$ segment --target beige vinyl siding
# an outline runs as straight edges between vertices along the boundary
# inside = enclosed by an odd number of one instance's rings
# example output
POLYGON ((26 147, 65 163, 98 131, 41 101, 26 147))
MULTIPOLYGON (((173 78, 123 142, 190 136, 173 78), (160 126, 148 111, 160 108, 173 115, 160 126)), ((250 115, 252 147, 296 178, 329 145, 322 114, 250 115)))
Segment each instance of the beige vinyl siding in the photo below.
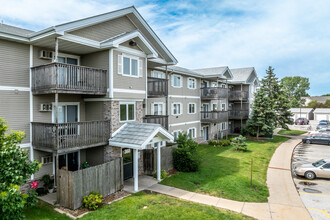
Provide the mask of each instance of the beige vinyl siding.
MULTIPOLYGON (((47 95, 42 95, 34 96, 33 101, 33 107, 34 117, 33 121, 36 122, 52 123, 52 111, 46 112, 39 111, 40 107, 40 104, 50 104, 54 102, 55 102, 55 96, 54 94, 51 94, 47 95)), ((81 95, 69 94, 59 94, 59 102, 79 102, 80 104, 80 121, 85 121, 85 103, 81 95)))
MULTIPOLYGON (((142 51, 143 52, 138 45, 134 46, 129 45, 129 42, 132 40, 129 40, 119 45, 124 46, 128 48, 133 49, 140 51, 142 51)), ((134 40, 136 39, 131 39, 134 40)))
POLYGON ((0 39, 0 58, 1 56, 0 63, 0 74, 1 79, 0 82, 0 86, 29 87, 29 45, 3 40, 0 39))
POLYGON ((17 130, 25 132, 26 136, 22 143, 30 143, 30 116, 29 112, 30 107, 29 100, 29 92, 15 91, 0 91, 0 117, 4 118, 8 122, 9 130, 17 130))
POLYGON ((48 49, 37 47, 34 46, 33 49, 33 66, 38 66, 48 64, 52 62, 52 61, 50 58, 49 60, 45 59, 41 59, 39 58, 40 54, 40 51, 43 50, 50 51, 54 51, 54 49, 48 49))
POLYGON ((190 96, 200 96, 201 92, 200 91, 200 87, 201 83, 200 79, 193 77, 183 75, 174 73, 173 73, 169 75, 169 95, 173 95, 190 96), (172 86, 172 75, 180 75, 182 78, 182 86, 181 88, 177 88, 172 86), (187 84, 188 86, 188 78, 195 78, 196 80, 196 89, 188 89, 187 84))
POLYGON ((123 33, 132 31, 137 29, 131 21, 125 16, 105 22, 100 23, 95 25, 80 29, 70 32, 70 34, 76 35, 82 37, 97 41, 102 41, 118 35, 123 33))
POLYGON ((187 122, 196 121, 200 121, 200 99, 182 98, 169 98, 169 124, 173 124, 187 122), (182 103, 182 114, 177 116, 172 115, 172 103, 176 103, 178 102, 182 103), (196 113, 194 114, 188 114, 188 103, 191 102, 196 103, 196 113))
POLYGON ((191 128, 195 127, 196 129, 196 138, 198 138, 202 137, 201 126, 201 124, 199 123, 195 123, 191 124, 188 124, 184 125, 174 126, 169 127, 169 131, 172 135, 174 131, 180 130, 184 133, 187 133, 188 129, 191 128))
MULTIPOLYGON (((49 164, 44 164, 40 167, 39 171, 34 174, 34 179, 41 179, 43 175, 47 174, 49 175, 53 175, 53 163, 47 163, 49 164)), ((38 151, 40 150, 34 150, 34 159, 39 161, 40 163, 41 161, 41 157, 50 156, 52 156, 52 153, 48 152, 38 151)))
MULTIPOLYGON (((164 97, 160 97, 162 98, 148 98, 147 101, 147 114, 150 115, 151 115, 151 106, 152 104, 157 102, 158 103, 164 103, 165 107, 164 116, 166 113, 166 98, 164 97)), ((170 111, 169 112, 170 114, 170 111)))
POLYGON ((86 121, 104 120, 104 106, 103 102, 87 102, 85 103, 86 121))
MULTIPOLYGON (((143 67, 142 66, 143 77, 134 77, 126 76, 118 74, 118 55, 122 55, 127 53, 123 53, 116 50, 114 50, 113 55, 113 60, 114 64, 113 67, 113 76, 114 84, 113 82, 114 89, 115 89, 137 90, 146 92, 146 84, 145 63, 145 59, 140 57, 139 59, 141 59, 143 67)), ((114 98, 127 98, 144 99, 146 95, 144 94, 136 93, 132 92, 124 93, 118 92, 114 92, 114 98)))

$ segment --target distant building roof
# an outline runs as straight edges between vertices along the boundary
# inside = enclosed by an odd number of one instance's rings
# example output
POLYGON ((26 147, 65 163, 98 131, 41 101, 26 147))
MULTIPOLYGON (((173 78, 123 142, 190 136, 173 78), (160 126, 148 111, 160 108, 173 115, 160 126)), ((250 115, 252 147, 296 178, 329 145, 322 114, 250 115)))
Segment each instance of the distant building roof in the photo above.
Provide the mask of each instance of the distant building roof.
POLYGON ((222 66, 224 67, 215 67, 207 68, 197 69, 193 69, 193 71, 203 75, 212 75, 221 74, 229 67, 225 66, 222 66))
POLYGON ((330 108, 316 108, 314 111, 314 113, 330 113, 330 108))
POLYGON ((0 22, 0 32, 10 33, 11 34, 23 36, 27 36, 29 34, 34 33, 34 31, 29 30, 13 26, 5 24, 1 24, 0 22))
POLYGON ((249 83, 252 79, 254 77, 259 81, 255 72, 255 68, 253 67, 247 67, 245 68, 240 68, 230 69, 233 75, 233 79, 229 80, 229 82, 233 82, 249 83), (254 76, 253 77, 253 72, 256 75, 254 76))
POLYGON ((164 128, 160 124, 145 123, 133 122, 128 122, 121 126, 118 130, 113 133, 113 137, 109 141, 109 145, 134 149, 145 149, 146 147, 155 136, 159 137, 163 140, 173 141, 174 137, 164 128))
POLYGON ((308 99, 312 101, 316 101, 322 103, 326 103, 324 102, 328 99, 330 99, 330 96, 312 96, 308 97, 300 97, 303 99, 308 99))
POLYGON ((300 112, 304 113, 308 113, 312 111, 314 109, 312 108, 291 108, 290 111, 294 113, 300 113, 300 112))

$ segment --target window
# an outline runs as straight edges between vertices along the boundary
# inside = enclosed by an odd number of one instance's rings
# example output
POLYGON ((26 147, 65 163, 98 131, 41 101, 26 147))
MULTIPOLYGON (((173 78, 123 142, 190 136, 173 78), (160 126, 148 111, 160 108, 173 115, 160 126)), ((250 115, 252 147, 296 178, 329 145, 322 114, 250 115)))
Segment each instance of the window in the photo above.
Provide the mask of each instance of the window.
POLYGON ((223 122, 222 124, 221 122, 221 130, 226 130, 227 128, 227 122, 223 122))
POLYGON ((227 104, 223 103, 221 105, 221 111, 226 111, 226 105, 227 104))
POLYGON ((174 140, 178 138, 178 137, 181 132, 181 130, 175 130, 177 131, 173 131, 174 140))
POLYGON ((217 109, 217 103, 212 103, 212 111, 216 111, 217 109))
MULTIPOLYGON (((138 76, 138 59, 136 58, 134 58, 123 56, 123 75, 138 76)), ((119 66, 118 68, 120 68, 119 66)), ((120 57, 119 58, 120 60, 120 57)))
POLYGON ((152 71, 151 76, 155 78, 160 78, 165 79, 165 73, 158 71, 152 71))
POLYGON ((188 88, 191 89, 196 89, 196 79, 192 78, 188 78, 188 82, 187 85, 188 83, 188 88))
POLYGON ((328 164, 323 165, 323 168, 328 169, 330 169, 330 163, 326 163, 328 164))
POLYGON ((192 138, 196 138, 196 128, 195 127, 193 128, 189 128, 188 131, 188 136, 192 138))
POLYGON ((172 75, 172 86, 175 87, 179 87, 177 88, 182 87, 182 76, 178 75, 172 75))
MULTIPOLYGON (((63 102, 58 104, 58 123, 64 123, 75 122, 79 122, 80 118, 79 120, 80 112, 79 114, 80 108, 80 104, 75 102, 66 102, 68 103, 63 102)), ((53 103, 52 106, 53 106, 52 115, 52 122, 55 123, 56 119, 56 112, 55 103, 53 103)))
POLYGON ((188 114, 195 114, 196 112, 196 103, 189 103, 188 106, 188 114))
POLYGON ((182 110, 181 103, 173 103, 172 106, 172 114, 174 115, 178 115, 182 114, 182 110))
POLYGON ((211 87, 218 87, 218 83, 216 82, 212 82, 211 85, 211 87))
POLYGON ((151 111, 152 115, 164 115, 164 105, 165 107, 164 103, 153 103, 151 107, 151 111))
POLYGON ((120 104, 120 121, 134 121, 135 119, 135 104, 133 103, 128 103, 126 104, 120 104))
POLYGON ((221 84, 222 89, 223 88, 226 88, 226 84, 221 84))

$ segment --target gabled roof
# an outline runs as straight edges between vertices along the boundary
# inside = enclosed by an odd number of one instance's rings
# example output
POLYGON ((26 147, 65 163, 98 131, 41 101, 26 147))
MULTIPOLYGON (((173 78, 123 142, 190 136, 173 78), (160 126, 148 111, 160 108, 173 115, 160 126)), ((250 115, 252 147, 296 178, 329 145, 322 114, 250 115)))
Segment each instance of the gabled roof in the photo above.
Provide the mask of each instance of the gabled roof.
POLYGON ((214 76, 218 77, 230 79, 233 77, 231 71, 228 67, 229 66, 224 66, 222 67, 215 67, 207 68, 197 69, 193 69, 193 71, 198 73, 204 76, 203 77, 203 78, 207 78, 216 77, 214 76), (228 73, 228 76, 225 76, 226 73, 228 73))
POLYGON ((29 30, 13 26, 5 24, 0 23, 0 32, 3 32, 15 35, 18 35, 27 37, 30 34, 35 32, 30 30, 29 30))
POLYGON ((312 109, 314 108, 291 108, 290 111, 296 113, 300 113, 300 112, 304 113, 308 113, 314 110, 312 109))
POLYGON ((230 69, 233 75, 233 79, 229 80, 229 82, 234 83, 246 83, 246 84, 254 82, 256 80, 258 80, 259 83, 259 79, 258 79, 256 74, 255 69, 254 67, 248 67, 244 68, 240 68, 230 69))
POLYGON ((161 138, 162 140, 167 141, 174 141, 174 137, 164 128, 160 124, 145 123, 133 122, 129 122, 121 126, 117 131, 113 133, 113 137, 109 141, 109 145, 113 146, 129 148, 134 149, 145 149, 148 144, 157 136, 161 138))
POLYGON ((308 97, 300 97, 303 99, 309 99, 313 101, 321 102, 322 103, 326 103, 324 102, 328 99, 330 99, 330 96, 312 96, 308 97))
POLYGON ((314 113, 330 113, 330 108, 316 108, 314 111, 314 113))

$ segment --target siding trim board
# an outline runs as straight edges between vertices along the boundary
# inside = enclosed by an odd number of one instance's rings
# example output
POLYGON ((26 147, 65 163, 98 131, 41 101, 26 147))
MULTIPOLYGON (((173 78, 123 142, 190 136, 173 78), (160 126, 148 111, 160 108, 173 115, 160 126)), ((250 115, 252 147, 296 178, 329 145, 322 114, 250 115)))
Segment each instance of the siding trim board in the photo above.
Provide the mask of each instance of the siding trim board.
POLYGON ((171 127, 185 125, 191 124, 200 123, 200 121, 191 121, 187 122, 173 124, 169 124, 169 127, 171 127))
POLYGON ((16 91, 14 90, 21 91, 25 91, 29 92, 31 91, 30 87, 20 87, 4 86, 0 86, 0 90, 7 91, 16 91))
POLYGON ((169 95, 169 98, 188 98, 195 99, 199 99, 202 97, 198 96, 188 96, 174 95, 169 95))
POLYGON ((128 89, 124 89, 114 88, 113 91, 117 93, 131 93, 129 94, 133 93, 142 94, 146 94, 146 91, 142 90, 136 90, 128 89))

